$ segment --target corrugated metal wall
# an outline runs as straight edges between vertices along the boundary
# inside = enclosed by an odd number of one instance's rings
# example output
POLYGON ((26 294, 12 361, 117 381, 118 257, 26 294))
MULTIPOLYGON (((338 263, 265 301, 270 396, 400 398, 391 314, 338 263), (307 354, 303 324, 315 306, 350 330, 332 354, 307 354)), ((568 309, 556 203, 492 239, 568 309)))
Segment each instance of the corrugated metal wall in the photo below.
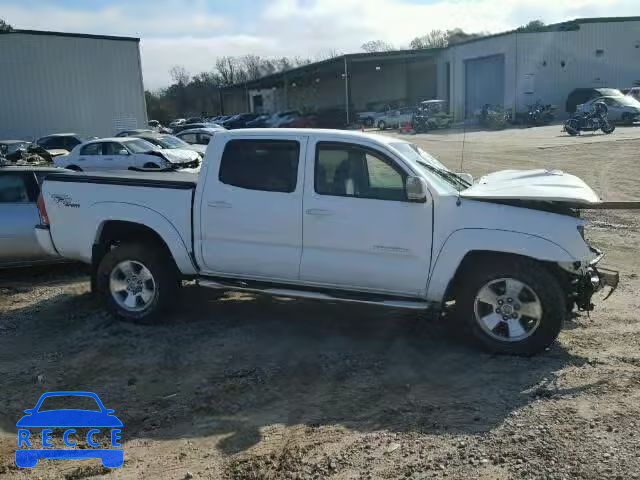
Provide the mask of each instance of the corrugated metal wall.
POLYGON ((89 136, 110 136, 122 127, 144 127, 147 121, 138 42, 134 40, 119 40, 51 35, 36 35, 23 33, 0 34, 0 138, 7 139, 36 138, 50 133, 71 132, 89 136))
POLYGON ((580 24, 580 30, 552 32, 526 33, 514 33, 451 47, 441 54, 438 64, 438 93, 443 99, 446 94, 446 61, 451 63, 450 78, 451 107, 458 118, 463 118, 465 110, 465 62, 471 59, 500 54, 505 56, 504 93, 503 107, 525 112, 528 105, 539 99, 545 103, 551 103, 559 106, 558 115, 564 115, 566 96, 576 87, 603 87, 622 88, 631 86, 635 80, 640 80, 640 21, 617 21, 615 22, 587 23, 580 24))

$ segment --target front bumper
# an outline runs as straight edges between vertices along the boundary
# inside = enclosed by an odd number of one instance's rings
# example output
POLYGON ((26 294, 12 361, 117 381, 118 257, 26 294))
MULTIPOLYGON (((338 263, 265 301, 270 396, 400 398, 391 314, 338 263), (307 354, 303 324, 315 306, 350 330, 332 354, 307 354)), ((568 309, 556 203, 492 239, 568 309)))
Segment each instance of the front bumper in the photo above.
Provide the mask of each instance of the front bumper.
POLYGON ((579 310, 591 311, 595 308, 591 300, 593 295, 598 291, 609 288, 604 300, 608 299, 618 287, 619 283, 619 272, 601 267, 597 267, 597 263, 604 257, 603 253, 592 247, 591 248, 597 254, 594 259, 590 261, 588 266, 584 268, 581 274, 575 276, 572 282, 574 289, 573 295, 576 304, 579 310))

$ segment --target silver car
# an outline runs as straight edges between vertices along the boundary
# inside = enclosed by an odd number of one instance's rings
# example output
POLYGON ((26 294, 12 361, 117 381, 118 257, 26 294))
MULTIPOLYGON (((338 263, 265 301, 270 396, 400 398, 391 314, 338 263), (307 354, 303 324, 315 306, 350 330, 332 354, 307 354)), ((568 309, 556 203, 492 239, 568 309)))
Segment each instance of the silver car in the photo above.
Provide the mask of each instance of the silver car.
POLYGON ((61 257, 52 257, 46 254, 39 246, 34 231, 34 226, 39 225, 41 221, 36 203, 42 181, 48 173, 60 173, 61 169, 50 167, 22 166, 0 166, 0 268, 22 266, 61 261, 61 257))
POLYGON ((630 125, 637 121, 640 117, 640 101, 629 95, 625 96, 607 96, 596 98, 577 106, 577 111, 582 112, 588 112, 592 111, 596 102, 602 102, 606 104, 608 117, 610 121, 623 124, 630 125))
POLYGON ((388 128, 398 128, 404 124, 412 121, 414 110, 413 108, 400 108, 402 109, 388 111, 378 116, 376 120, 376 125, 380 130, 384 130, 388 128))

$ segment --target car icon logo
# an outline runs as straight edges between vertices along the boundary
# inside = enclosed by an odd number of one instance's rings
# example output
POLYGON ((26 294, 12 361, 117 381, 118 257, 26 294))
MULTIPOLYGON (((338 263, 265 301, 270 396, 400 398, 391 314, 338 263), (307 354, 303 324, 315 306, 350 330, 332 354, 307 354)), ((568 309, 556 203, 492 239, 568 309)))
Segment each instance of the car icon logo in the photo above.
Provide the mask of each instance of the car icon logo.
POLYGON ((124 464, 124 453, 119 442, 122 423, 114 414, 114 410, 105 408, 98 396, 93 392, 70 391, 46 392, 39 399, 34 408, 25 410, 25 415, 15 424, 18 429, 18 448, 15 453, 15 464, 21 468, 34 468, 40 459, 82 459, 99 458, 105 468, 118 468, 124 464), (96 409, 59 409, 47 410, 42 408, 43 402, 52 397, 61 397, 64 402, 79 397, 95 401, 96 409), (53 428, 64 428, 63 441, 66 448, 53 448, 52 437, 53 428), (102 432, 101 428, 110 431, 110 448, 102 448, 96 437, 102 432), (80 440, 76 428, 90 428, 85 437, 88 448, 75 448, 80 440), (37 429, 41 429, 41 439, 38 438, 37 429))

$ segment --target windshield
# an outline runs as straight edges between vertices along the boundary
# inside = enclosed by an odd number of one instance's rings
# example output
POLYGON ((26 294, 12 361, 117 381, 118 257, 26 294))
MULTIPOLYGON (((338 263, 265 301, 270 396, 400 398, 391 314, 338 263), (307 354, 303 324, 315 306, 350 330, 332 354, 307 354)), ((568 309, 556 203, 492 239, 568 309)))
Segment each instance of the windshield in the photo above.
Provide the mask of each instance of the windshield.
POLYGON ((615 101, 624 106, 627 106, 640 108, 640 101, 631 96, 625 96, 621 97, 616 97, 615 101))
POLYGON ((157 146, 145 140, 141 139, 136 139, 134 140, 130 140, 123 143, 128 150, 132 153, 142 153, 150 151, 157 150, 158 148, 157 146))
POLYGON ((423 170, 436 175, 439 179, 457 190, 468 188, 471 184, 454 173, 450 171, 440 162, 424 150, 415 144, 405 142, 391 143, 390 146, 397 150, 406 158, 418 164, 423 170))
POLYGON ((172 149, 183 148, 189 147, 189 144, 178 138, 173 136, 166 136, 162 137, 158 137, 154 138, 157 143, 164 148, 168 149, 172 149))

